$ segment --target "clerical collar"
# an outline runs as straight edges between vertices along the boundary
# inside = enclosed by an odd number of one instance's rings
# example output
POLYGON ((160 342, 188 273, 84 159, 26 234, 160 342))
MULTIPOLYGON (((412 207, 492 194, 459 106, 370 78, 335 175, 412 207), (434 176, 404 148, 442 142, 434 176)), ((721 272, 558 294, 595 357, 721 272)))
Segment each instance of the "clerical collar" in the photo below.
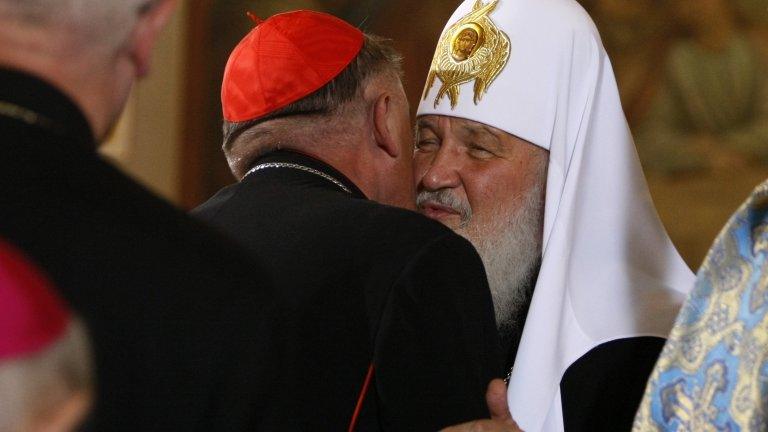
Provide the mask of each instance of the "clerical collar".
POLYGON ((276 150, 263 156, 256 161, 243 179, 244 180, 255 177, 256 173, 263 172, 274 169, 288 170, 312 176, 327 185, 335 189, 350 194, 353 198, 367 199, 364 193, 350 180, 343 174, 331 166, 320 160, 308 155, 299 152, 288 150, 276 150))
POLYGON ((95 141, 93 133, 83 113, 72 100, 55 87, 41 79, 20 71, 5 69, 0 69, 0 118, 7 118, 58 135, 74 138, 79 141, 87 141, 90 148, 95 149, 95 141))

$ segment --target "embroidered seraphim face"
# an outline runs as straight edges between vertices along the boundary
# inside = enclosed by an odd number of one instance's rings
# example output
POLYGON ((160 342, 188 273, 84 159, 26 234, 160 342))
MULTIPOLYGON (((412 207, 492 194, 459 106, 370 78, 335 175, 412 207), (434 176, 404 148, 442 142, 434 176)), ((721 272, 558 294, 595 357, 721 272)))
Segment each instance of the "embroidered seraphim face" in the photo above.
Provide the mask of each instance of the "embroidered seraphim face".
POLYGON ((484 5, 482 0, 477 0, 474 5, 472 11, 450 27, 444 32, 439 42, 433 59, 423 95, 425 100, 437 77, 443 83, 435 100, 435 108, 447 93, 450 100, 452 109, 458 104, 461 85, 474 80, 474 103, 478 104, 490 85, 498 76, 507 63, 511 50, 509 37, 496 26, 489 16, 495 9, 500 0, 494 0, 484 5))

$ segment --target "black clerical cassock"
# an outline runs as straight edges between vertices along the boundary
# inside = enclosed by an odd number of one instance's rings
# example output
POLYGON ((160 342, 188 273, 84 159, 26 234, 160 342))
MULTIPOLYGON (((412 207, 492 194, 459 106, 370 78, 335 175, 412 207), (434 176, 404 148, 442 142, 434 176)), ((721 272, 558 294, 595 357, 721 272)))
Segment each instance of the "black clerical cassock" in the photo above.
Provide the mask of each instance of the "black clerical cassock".
POLYGON ((96 379, 95 406, 86 431, 222 431, 253 430, 253 389, 259 386, 254 354, 261 351, 260 310, 269 307, 269 277, 233 243, 146 191, 97 155, 93 136, 85 117, 68 98, 46 83, 25 74, 0 69, 0 236, 16 245, 48 274, 63 296, 86 323, 95 355, 96 379))
POLYGON ((346 431, 360 398, 371 365, 373 374, 359 414, 358 430, 433 431, 452 424, 488 416, 483 394, 490 380, 501 375, 497 335, 489 290, 480 258, 468 242, 445 227, 418 214, 369 201, 354 184, 330 166, 302 154, 279 150, 261 158, 242 182, 224 189, 195 213, 236 238, 262 260, 279 290, 280 303, 286 305, 271 312, 270 342, 260 357, 263 368, 256 406, 259 430, 346 431))

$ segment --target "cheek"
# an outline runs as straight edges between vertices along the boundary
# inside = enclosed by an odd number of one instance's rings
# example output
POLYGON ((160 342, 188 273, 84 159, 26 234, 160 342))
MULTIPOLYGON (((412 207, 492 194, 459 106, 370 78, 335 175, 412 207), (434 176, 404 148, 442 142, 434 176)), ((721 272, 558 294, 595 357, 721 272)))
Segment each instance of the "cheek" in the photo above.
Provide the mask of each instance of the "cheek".
POLYGON ((414 179, 415 175, 413 160, 411 157, 405 156, 407 157, 403 157, 403 161, 401 165, 399 179, 396 180, 402 185, 406 186, 410 189, 416 183, 414 179))
POLYGON ((491 176, 481 173, 469 172, 465 172, 462 177, 463 179, 468 201, 473 210, 473 215, 480 216, 488 212, 501 192, 491 176))
POLYGON ((499 166, 492 169, 473 171, 465 171, 463 176, 467 197, 475 215, 480 219, 488 217, 494 217, 500 212, 508 211, 514 203, 520 201, 516 198, 521 195, 527 187, 521 176, 516 175, 509 166, 499 166))

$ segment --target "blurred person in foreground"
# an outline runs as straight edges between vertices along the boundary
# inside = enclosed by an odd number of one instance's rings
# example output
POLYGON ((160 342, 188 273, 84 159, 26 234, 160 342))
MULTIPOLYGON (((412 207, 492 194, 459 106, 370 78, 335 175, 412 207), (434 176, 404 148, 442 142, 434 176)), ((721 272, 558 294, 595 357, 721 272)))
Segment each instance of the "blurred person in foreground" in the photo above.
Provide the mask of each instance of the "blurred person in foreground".
POLYGON ((93 375, 90 349, 83 323, 68 310, 48 279, 16 249, 0 240, 0 432, 68 432, 76 430, 92 403, 92 385, 93 375))
POLYGON ((595 27, 587 13, 574 0, 473 0, 462 3, 451 17, 439 41, 418 113, 415 161, 419 210, 469 239, 481 255, 489 279, 509 382, 509 410, 522 429, 528 431, 629 431, 647 379, 686 292, 693 286, 693 277, 672 244, 656 214, 623 113, 611 66, 595 27), (469 30, 477 33, 478 42, 468 57, 456 40, 469 30))
POLYGON ((481 261, 470 243, 440 224, 401 207, 414 207, 412 159, 413 145, 408 105, 400 78, 400 56, 387 44, 330 15, 309 11, 297 11, 276 15, 259 24, 235 48, 225 70, 222 94, 224 117, 224 152, 238 183, 224 189, 195 211, 197 216, 220 227, 262 258, 291 310, 275 316, 266 332, 273 340, 262 353, 266 372, 259 381, 260 430, 435 430, 458 422, 489 416, 483 395, 490 380, 501 374, 493 310, 481 261))
POLYGON ((253 410, 250 397, 257 366, 250 356, 258 350, 257 322, 269 282, 244 251, 144 189, 101 158, 95 150, 119 117, 134 81, 148 73, 152 48, 176 4, 171 0, 0 0, 0 171, 0 234, 43 268, 61 295, 90 329, 96 372, 95 406, 85 430, 112 431, 176 431, 249 430, 253 410))
POLYGON ((765 431, 768 426, 768 412, 766 407, 768 374, 768 181, 756 188, 750 197, 731 218, 716 240, 699 271, 696 283, 679 316, 649 381, 633 430, 637 432, 676 431, 765 431))

